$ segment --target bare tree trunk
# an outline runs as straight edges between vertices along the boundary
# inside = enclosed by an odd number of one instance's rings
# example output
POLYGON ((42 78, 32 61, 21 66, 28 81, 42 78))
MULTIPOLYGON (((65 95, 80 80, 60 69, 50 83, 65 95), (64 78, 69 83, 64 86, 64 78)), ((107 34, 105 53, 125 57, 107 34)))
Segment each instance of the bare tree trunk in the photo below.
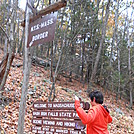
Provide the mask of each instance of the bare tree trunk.
MULTIPOLYGON (((128 38, 127 36, 128 42, 128 69, 129 77, 129 81, 130 95, 130 108, 132 108, 133 104, 133 91, 132 80, 131 81, 132 77, 131 62, 131 52, 130 39, 129 27, 129 23, 127 19, 128 26, 127 24, 127 34, 128 38)), ((131 20, 133 17, 132 18, 133 15, 133 10, 131 14, 131 20)), ((133 22, 133 27, 134 25, 134 20, 133 22)), ((128 13, 127 11, 127 15, 128 17, 128 13)), ((132 32, 133 34, 133 30, 132 28, 132 32)), ((133 1, 134 3, 134 0, 133 1)), ((132 34, 132 36, 133 36, 133 35, 132 34)))
POLYGON ((52 80, 53 82, 53 40, 51 43, 51 60, 50 73, 50 82, 52 80))
POLYGON ((114 90, 113 81, 113 77, 112 66, 113 52, 113 48, 115 43, 116 37, 117 39, 117 35, 118 21, 118 14, 119 4, 119 0, 118 0, 117 4, 117 8, 115 14, 115 24, 114 29, 112 42, 111 47, 110 61, 110 68, 111 68, 110 72, 111 86, 111 90, 113 91, 114 90))
MULTIPOLYGON (((4 51, 4 55, 6 55, 8 50, 7 43, 8 45, 8 40, 9 39, 5 38, 5 42, 4 51)), ((11 0, 8 1, 7 12, 9 13, 9 12, 10 8, 9 10, 11 4, 11 0)), ((9 25, 7 21, 6 28, 6 33, 8 36, 8 31, 9 25)), ((8 13, 7 16, 8 19, 9 15, 8 13)))
POLYGON ((118 66, 118 88, 117 95, 117 99, 118 101, 118 97, 120 94, 120 85, 121 87, 120 80, 120 73, 121 75, 120 66, 120 52, 119 43, 118 43, 116 38, 117 48, 117 52, 118 66))
POLYGON ((20 43, 18 47, 18 53, 20 54, 22 51, 23 44, 22 46, 24 37, 25 31, 24 27, 23 30, 22 35, 20 43))
MULTIPOLYGON (((29 18, 29 14, 30 10, 28 6, 27 5, 26 13, 26 17, 25 32, 25 56, 24 69, 24 73, 23 82, 22 91, 20 105, 19 112, 18 127, 17 134, 23 134, 24 132, 24 121, 25 117, 24 119, 25 115, 26 103, 28 88, 29 79, 31 64, 31 58, 29 54, 29 48, 27 48, 28 36, 28 32, 29 18)), ((26 1, 29 3, 30 3, 29 0, 26 1)))
MULTIPOLYGON (((120 92, 120 85, 121 87, 120 80, 120 72, 121 74, 120 69, 120 50, 118 38, 118 30, 117 32, 118 24, 118 18, 119 14, 118 16, 119 12, 119 0, 117 0, 117 5, 116 9, 117 7, 115 14, 115 24, 113 36, 112 45, 110 59, 110 66, 112 71, 112 63, 113 51, 113 47, 116 42, 117 48, 117 52, 118 66, 118 90, 116 94, 116 102, 118 100, 118 96, 121 95, 120 92)), ((113 75, 111 70, 112 86, 112 92, 113 90, 113 76, 112 75, 113 75)))
POLYGON ((106 13, 105 20, 104 24, 102 28, 102 37, 100 41, 100 45, 98 50, 95 62, 93 70, 90 81, 94 81, 96 74, 97 69, 100 57, 103 44, 105 37, 107 23, 109 15, 110 1, 111 0, 108 0, 107 6, 106 9, 106 13))
POLYGON ((46 57, 49 57, 50 45, 49 43, 47 46, 46 57))
MULTIPOLYGON (((3 25, 5 22, 5 13, 4 11, 3 18, 3 25)), ((6 4, 7 0, 4 0, 4 7, 6 7, 6 4)))
MULTIPOLYGON (((52 81, 52 85, 50 93, 48 100, 50 101, 54 101, 55 97, 56 97, 55 94, 55 87, 56 79, 58 74, 58 70, 62 56, 62 54, 64 46, 65 42, 64 44, 65 36, 64 34, 64 39, 62 41, 61 52, 58 59, 58 62, 57 62, 54 74, 53 76, 53 68, 52 70, 53 66, 53 60, 55 53, 54 51, 53 53, 54 48, 54 44, 55 45, 53 40, 52 44, 53 43, 52 45, 51 52, 51 63, 52 61, 51 65, 51 69, 52 81)), ((63 27, 62 30, 63 32, 63 27)), ((62 26, 62 23, 61 24, 62 26)))
MULTIPOLYGON (((16 44, 17 34, 16 27, 16 23, 14 23, 13 31, 14 31, 13 35, 14 39, 13 44, 13 53, 17 52, 16 51, 16 46, 17 48, 16 44)), ((17 18, 17 12, 15 12, 14 17, 15 22, 17 18)), ((16 4, 16 9, 17 11, 18 4, 17 0, 16 2, 17 6, 16 4)), ((14 0, 14 1, 15 1, 16 0, 14 0)))
POLYGON ((131 62, 130 58, 131 60, 130 56, 131 58, 130 49, 130 41, 128 37, 128 67, 129 77, 129 81, 130 95, 130 108, 132 108, 133 104, 133 97, 132 92, 133 94, 133 88, 131 78, 132 71, 131 70, 131 62))
POLYGON ((81 58, 82 62, 81 67, 82 65, 81 70, 81 81, 83 84, 83 77, 84 65, 84 58, 85 48, 85 44, 83 43, 81 43, 81 47, 82 51, 81 54, 82 60, 81 58))
MULTIPOLYGON (((12 53, 13 49, 12 51, 13 47, 14 39, 13 37, 14 33, 14 18, 15 20, 14 16, 16 11, 16 7, 14 6, 13 8, 14 3, 12 3, 12 8, 13 6, 12 10, 13 10, 11 17, 11 21, 10 36, 10 42, 8 50, 9 51, 8 62, 7 60, 6 70, 3 78, 1 83, 0 90, 1 91, 3 89, 6 82, 7 77, 10 69, 11 64, 13 59, 12 59, 14 54, 12 53)), ((0 95, 1 97, 1 93, 0 95)))
POLYGON ((52 94, 53 91, 53 95, 52 102, 54 100, 55 96, 55 84, 57 76, 58 71, 57 73, 59 65, 61 60, 63 49, 65 45, 64 41, 61 49, 61 53, 60 53, 58 61, 56 67, 55 72, 53 78, 53 82, 51 90, 49 97, 49 101, 50 101, 52 94))
MULTIPOLYGON (((72 44, 70 49, 72 49, 70 51, 71 59, 70 63, 68 64, 70 64, 69 69, 70 70, 69 73, 69 82, 72 82, 72 74, 71 63, 72 65, 74 58, 73 60, 74 50, 74 42, 72 39, 72 44)), ((71 31, 73 35, 74 33, 74 27, 75 23, 74 25, 75 19, 74 17, 71 21, 71 31)), ((73 1, 72 6, 72 8, 71 13, 74 14, 75 14, 75 6, 74 6, 76 1, 73 1)), ((62 19, 63 20, 63 16, 62 19)), ((62 22, 63 25, 63 21, 62 22)))
MULTIPOLYGON (((1 84, 0 87, 0 98, 3 96, 1 94, 6 82, 7 77, 10 70, 10 67, 12 63, 14 56, 15 55, 11 52, 10 51, 8 58, 5 71, 3 78, 0 84, 1 84)), ((8 53, 7 54, 8 56, 8 53)))
POLYGON ((17 45, 16 48, 17 46, 16 53, 18 52, 19 44, 19 14, 17 13, 18 20, 17 31, 18 34, 17 39, 18 37, 17 41, 17 45))
MULTIPOLYGON (((21 51, 22 53, 24 49, 23 44, 25 32, 25 28, 23 26, 23 30, 21 39, 20 43, 18 47, 18 53, 21 54, 21 51)), ((26 17, 26 11, 24 17, 25 19, 26 17)))

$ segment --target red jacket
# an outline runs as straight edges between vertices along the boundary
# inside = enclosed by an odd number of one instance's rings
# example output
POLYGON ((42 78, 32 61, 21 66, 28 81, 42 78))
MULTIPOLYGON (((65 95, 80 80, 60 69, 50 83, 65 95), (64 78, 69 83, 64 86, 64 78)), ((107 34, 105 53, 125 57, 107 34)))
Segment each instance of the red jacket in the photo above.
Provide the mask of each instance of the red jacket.
POLYGON ((112 122, 112 118, 106 110, 101 104, 96 105, 98 106, 93 106, 93 107, 89 109, 88 113, 85 112, 80 106, 80 101, 76 100, 75 101, 75 107, 79 117, 83 123, 84 124, 88 125, 87 126, 87 134, 109 134, 107 127, 108 123, 111 123, 112 122))

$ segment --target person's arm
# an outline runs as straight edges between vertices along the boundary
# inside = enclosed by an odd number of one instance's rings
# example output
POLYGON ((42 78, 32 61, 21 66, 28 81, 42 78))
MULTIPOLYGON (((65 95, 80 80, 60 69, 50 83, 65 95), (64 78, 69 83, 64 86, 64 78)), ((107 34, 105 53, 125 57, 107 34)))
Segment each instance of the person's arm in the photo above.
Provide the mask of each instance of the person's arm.
POLYGON ((93 122, 95 118, 95 113, 94 109, 90 109, 87 114, 83 109, 82 109, 80 105, 80 101, 79 100, 75 100, 75 106, 77 113, 79 117, 83 123, 84 124, 88 124, 93 122))
POLYGON ((112 122, 112 118, 109 114, 108 119, 108 123, 111 123, 112 122))

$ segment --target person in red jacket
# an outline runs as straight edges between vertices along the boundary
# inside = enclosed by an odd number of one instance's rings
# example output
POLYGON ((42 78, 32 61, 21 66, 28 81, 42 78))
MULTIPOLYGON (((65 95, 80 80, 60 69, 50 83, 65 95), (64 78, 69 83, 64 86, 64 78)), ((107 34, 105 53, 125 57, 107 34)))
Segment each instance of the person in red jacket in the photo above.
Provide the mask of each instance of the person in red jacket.
POLYGON ((100 91, 96 90, 97 91, 91 91, 93 92, 89 93, 89 98, 91 99, 91 103, 92 107, 89 110, 87 114, 83 109, 82 109, 80 105, 80 101, 78 97, 76 95, 75 98, 75 107, 78 115, 82 122, 87 125, 86 132, 87 130, 87 134, 109 134, 107 127, 108 123, 111 123, 112 121, 112 117, 111 117, 107 108, 107 107, 102 105, 103 103, 103 95, 100 91))

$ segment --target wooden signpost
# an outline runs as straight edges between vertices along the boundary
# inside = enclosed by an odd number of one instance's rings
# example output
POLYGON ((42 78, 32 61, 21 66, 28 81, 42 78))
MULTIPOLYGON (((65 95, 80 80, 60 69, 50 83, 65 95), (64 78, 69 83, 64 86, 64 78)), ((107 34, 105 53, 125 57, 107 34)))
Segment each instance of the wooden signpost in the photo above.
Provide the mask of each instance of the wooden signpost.
MULTIPOLYGON (((30 16, 29 22, 31 23, 32 22, 35 20, 36 20, 41 17, 46 15, 52 12, 58 11, 60 9, 66 6, 67 5, 67 1, 65 0, 59 0, 59 1, 48 6, 35 14, 37 15, 33 17, 34 16, 30 16)), ((21 24, 21 26, 25 27, 25 19, 21 24)))
MULTIPOLYGON (((26 104, 26 100, 27 96, 28 88, 29 77, 31 65, 31 58, 29 52, 30 52, 28 47, 33 45, 37 45, 39 40, 44 41, 43 39, 50 39, 46 37, 52 37, 48 35, 51 35, 51 27, 49 30, 44 28, 46 28, 46 26, 53 26, 51 25, 55 24, 55 19, 54 17, 42 18, 47 14, 51 16, 50 13, 53 12, 54 12, 66 6, 67 2, 66 0, 61 0, 55 3, 50 5, 42 10, 31 16, 29 15, 30 11, 30 2, 31 1, 27 0, 26 21, 25 19, 21 24, 21 26, 25 27, 25 52, 24 69, 24 73, 23 82, 21 98, 19 112, 18 127, 17 134, 22 134, 24 131, 24 120, 26 104), (32 33, 28 33, 29 25, 31 25, 30 32, 32 33), (35 30, 39 30, 39 33, 36 34, 35 30), (43 21, 40 22, 39 18, 43 20, 43 21), (31 34, 31 38, 30 36, 27 35, 31 34), (27 38, 29 37, 29 39, 27 38), (43 31, 44 30, 46 31, 43 31)), ((51 39, 53 40, 53 36, 51 39)), ((50 41, 52 40, 47 40, 50 41)))
MULTIPOLYGON (((36 101, 33 105, 34 111, 33 109, 32 116, 33 114, 32 125, 33 123, 32 129, 32 133, 41 134, 84 134, 84 130, 85 126, 81 121, 78 116, 76 110, 75 112, 75 107, 74 102, 50 102, 36 101)), ((86 110, 88 110, 90 106, 89 107, 89 103, 81 102, 81 107, 86 110)))
MULTIPOLYGON (((53 35, 53 29, 51 32, 51 27, 55 27, 56 22, 55 17, 55 13, 52 14, 54 14, 53 18, 50 14, 52 12, 54 12, 66 6, 67 2, 66 0, 61 0, 51 5, 50 5, 42 10, 31 16, 29 15, 30 11, 30 2, 31 1, 27 0, 26 20, 24 20, 21 24, 24 28, 25 26, 25 49, 24 47, 25 52, 24 57, 25 55, 24 66, 24 73, 22 91, 20 104, 19 111, 18 127, 17 134, 22 134, 24 131, 24 122, 26 103, 28 89, 29 75, 30 75, 31 61, 30 49, 27 47, 34 45, 40 44, 39 40, 40 40, 42 44, 42 41, 46 42, 47 41, 52 41, 53 39, 52 33, 53 35), (48 17, 44 16, 48 14, 50 17, 46 16, 48 17), (28 29, 30 30, 30 33, 29 33, 28 29), (29 25, 30 25, 30 29, 29 29, 29 25), (48 25, 48 30, 47 28, 48 25), (30 34, 30 36, 28 35, 30 34), (29 36, 29 40, 28 38, 29 36)), ((44 125, 44 120, 43 123, 44 125)))
MULTIPOLYGON (((28 32, 29 31, 27 47, 30 47, 35 45, 42 44, 46 42, 52 41, 54 40, 55 30, 56 23, 57 19, 57 13, 56 11, 66 6, 67 2, 66 0, 61 0, 57 2, 53 4, 52 4, 40 11, 36 13, 36 16, 30 16, 29 20, 30 24, 29 22, 29 28, 28 32)), ((21 26, 25 27, 25 19, 21 24, 21 26)))

